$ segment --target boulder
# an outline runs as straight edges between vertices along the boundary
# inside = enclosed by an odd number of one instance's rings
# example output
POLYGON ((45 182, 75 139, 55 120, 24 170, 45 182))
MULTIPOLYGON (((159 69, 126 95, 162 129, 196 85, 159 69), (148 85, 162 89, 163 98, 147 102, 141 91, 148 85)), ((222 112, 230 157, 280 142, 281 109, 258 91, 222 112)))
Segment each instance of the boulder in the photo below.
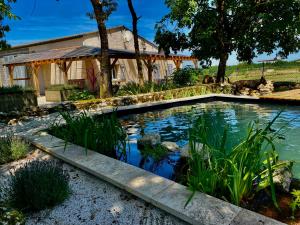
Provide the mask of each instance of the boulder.
POLYGON ((292 171, 292 163, 288 163, 290 164, 285 167, 281 168, 280 168, 274 171, 273 174, 273 181, 275 185, 284 191, 288 193, 290 190, 291 183, 293 178, 292 171))
POLYGON ((165 141, 160 144, 169 151, 172 152, 180 151, 180 149, 178 145, 174 142, 165 141))
POLYGON ((154 147, 161 144, 161 138, 159 134, 147 134, 142 137, 142 138, 137 141, 138 148, 141 149, 145 147, 145 146, 149 146, 154 147))
MULTIPOLYGON (((190 148, 189 143, 187 144, 182 148, 180 153, 181 157, 185 158, 189 158, 190 156, 190 151, 189 153, 190 148)), ((203 144, 201 143, 196 143, 196 150, 197 152, 201 152, 203 149, 203 144)), ((208 155, 207 153, 205 156, 205 157, 207 160, 209 156, 208 155)))
POLYGON ((273 81, 267 81, 266 84, 260 84, 257 89, 258 89, 261 95, 265 95, 270 94, 274 91, 274 86, 272 82, 273 81))
POLYGON ((18 120, 16 119, 11 119, 8 123, 8 125, 15 126, 18 124, 18 120))

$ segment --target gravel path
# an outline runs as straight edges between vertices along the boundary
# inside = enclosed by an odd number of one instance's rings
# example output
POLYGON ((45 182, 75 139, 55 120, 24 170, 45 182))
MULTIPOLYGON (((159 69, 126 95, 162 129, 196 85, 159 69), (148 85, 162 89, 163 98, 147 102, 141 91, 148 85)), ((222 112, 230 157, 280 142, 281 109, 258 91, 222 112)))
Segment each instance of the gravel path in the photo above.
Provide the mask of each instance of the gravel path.
MULTIPOLYGON (((72 196, 62 204, 52 209, 47 210, 28 216, 26 224, 31 225, 35 224, 42 225, 75 225, 79 224, 96 225, 112 225, 116 224, 125 225, 182 225, 187 224, 155 207, 137 198, 126 192, 115 187, 108 183, 88 174, 69 165, 55 159, 39 150, 36 151, 23 160, 0 166, 0 184, 4 182, 9 175, 9 171, 21 166, 29 160, 57 160, 70 175, 70 184, 72 191, 72 196)), ((27 132, 32 129, 38 129, 45 128, 57 117, 56 113, 39 118, 32 118, 27 122, 22 122, 15 126, 8 126, 0 125, 0 135, 4 135, 9 132, 18 133, 22 133, 27 132)))

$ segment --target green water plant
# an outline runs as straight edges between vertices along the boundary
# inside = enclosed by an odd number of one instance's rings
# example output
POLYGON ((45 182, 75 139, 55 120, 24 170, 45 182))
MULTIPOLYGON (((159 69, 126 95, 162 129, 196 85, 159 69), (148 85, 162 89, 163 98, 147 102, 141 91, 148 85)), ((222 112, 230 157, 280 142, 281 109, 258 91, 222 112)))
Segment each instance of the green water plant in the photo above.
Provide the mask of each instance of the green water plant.
POLYGON ((86 100, 95 99, 95 96, 88 91, 86 90, 76 90, 72 91, 72 92, 68 98, 69 101, 71 101, 86 100))
POLYGON ((127 135, 115 113, 108 115, 102 115, 97 117, 97 118, 89 116, 86 112, 82 112, 76 115, 69 112, 59 112, 65 124, 61 125, 61 120, 57 120, 51 125, 49 129, 49 133, 59 138, 63 139, 66 143, 73 143, 81 146, 85 148, 86 150, 89 149, 114 158, 126 157, 126 153, 127 135))
POLYGON ((166 157, 168 154, 168 149, 165 147, 161 145, 153 146, 147 145, 142 149, 140 149, 141 155, 145 158, 150 157, 154 159, 155 161, 159 161, 166 157))
POLYGON ((273 179, 273 173, 274 169, 286 166, 287 162, 283 163, 278 161, 278 154, 275 148, 274 141, 277 137, 277 132, 271 132, 271 127, 280 114, 278 114, 272 121, 262 128, 255 123, 249 124, 246 136, 235 146, 230 149, 226 149, 226 143, 228 139, 228 133, 226 127, 221 136, 215 135, 216 140, 212 142, 212 136, 208 135, 212 132, 208 130, 210 121, 206 121, 202 116, 198 119, 189 131, 190 151, 191 156, 188 161, 189 168, 187 176, 187 184, 192 193, 187 203, 191 200, 196 191, 204 192, 226 200, 237 205, 241 205, 245 201, 253 196, 258 191, 264 188, 270 187, 274 205, 278 207, 273 179), (203 149, 196 149, 197 143, 203 143, 203 149))
POLYGON ((9 136, 1 137, 0 140, 0 165, 6 163, 23 158, 24 158, 29 151, 29 144, 20 138, 12 135, 7 135, 9 136))
POLYGON ((292 216, 293 220, 295 218, 295 214, 296 210, 300 208, 300 190, 293 190, 291 193, 293 197, 293 200, 290 205, 292 212, 292 216))
POLYGON ((69 194, 70 194, 69 179, 68 175, 60 166, 53 162, 47 161, 34 161, 29 163, 28 163, 23 167, 15 171, 12 175, 8 183, 6 192, 8 205, 16 209, 20 210, 24 212, 32 212, 42 210, 46 208, 50 208, 56 205, 61 203, 68 198, 69 194))

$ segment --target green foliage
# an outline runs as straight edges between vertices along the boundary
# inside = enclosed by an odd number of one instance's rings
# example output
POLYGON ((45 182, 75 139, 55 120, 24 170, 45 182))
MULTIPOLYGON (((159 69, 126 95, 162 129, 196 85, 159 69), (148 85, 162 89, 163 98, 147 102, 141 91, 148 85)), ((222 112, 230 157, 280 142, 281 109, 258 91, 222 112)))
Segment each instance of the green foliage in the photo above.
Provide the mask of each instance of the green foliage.
POLYGON ((220 59, 220 75, 224 76, 226 64, 228 57, 232 52, 236 52, 238 60, 249 62, 259 54, 276 52, 281 56, 285 57, 290 54, 298 51, 300 42, 299 33, 300 15, 300 2, 296 0, 252 1, 246 0, 235 1, 225 0, 199 1, 191 0, 165 0, 166 5, 170 9, 170 13, 165 16, 157 26, 157 33, 155 41, 166 52, 188 49, 192 51, 194 56, 200 59, 203 65, 211 65, 212 59, 220 59))
POLYGON ((8 136, 6 137, 1 137, 0 140, 0 165, 3 164, 16 160, 23 158, 24 158, 29 151, 29 145, 23 140, 17 137, 12 136, 8 136))
POLYGON ((0 95, 3 94, 8 94, 21 93, 29 91, 33 91, 33 89, 29 88, 24 88, 20 86, 14 85, 16 86, 8 87, 0 87, 0 95))
POLYGON ((143 86, 133 82, 130 82, 120 88, 121 89, 117 92, 117 96, 135 95, 145 93, 158 92, 173 89, 175 88, 175 84, 174 86, 173 83, 161 83, 159 84, 151 82, 145 82, 143 86))
POLYGON ((189 171, 187 176, 188 186, 192 192, 199 191, 204 192, 229 201, 234 204, 239 205, 252 196, 257 191, 261 190, 260 182, 264 188, 270 186, 274 205, 277 206, 276 194, 273 179, 273 170, 287 165, 278 162, 278 155, 272 142, 277 138, 277 134, 270 131, 271 126, 279 116, 278 114, 270 123, 263 128, 260 128, 254 123, 249 124, 247 135, 239 144, 228 150, 226 149, 227 135, 227 128, 225 128, 222 135, 218 135, 216 131, 214 135, 209 135, 213 132, 209 129, 211 121, 206 121, 202 116, 197 120, 189 132, 190 142, 190 150, 191 156, 188 161, 189 171), (197 143, 203 143, 202 150, 196 149, 197 143))
POLYGON ((91 99, 95 99, 95 96, 88 91, 86 90, 81 91, 77 90, 74 90, 70 95, 68 98, 69 101, 87 100, 91 99))
POLYGON ((25 217, 22 212, 19 211, 5 206, 0 205, 0 224, 2 225, 6 224, 7 225, 15 225, 19 224, 20 225, 24 225, 25 223, 25 217))
POLYGON ((291 204, 290 205, 292 212, 292 217, 294 220, 295 216, 295 211, 300 208, 300 190, 294 190, 290 193, 293 195, 293 200, 291 204))
POLYGON ((180 87, 188 86, 192 86, 196 84, 199 80, 201 75, 201 71, 199 69, 195 69, 187 67, 188 68, 181 69, 174 72, 173 77, 174 75, 173 80, 174 84, 180 87))
POLYGON ((29 212, 42 210, 46 208, 49 208, 61 203, 69 196, 70 192, 69 183, 68 184, 69 179, 68 174, 64 172, 62 168, 52 162, 42 161, 34 161, 27 164, 23 167, 19 169, 13 173, 9 182, 7 193, 7 200, 9 205, 24 212, 29 212))
POLYGON ((164 146, 160 145, 152 147, 152 146, 147 145, 142 149, 139 150, 144 158, 150 157, 154 159, 155 161, 159 161, 168 155, 168 151, 164 146))
POLYGON ((66 144, 69 142, 85 147, 86 150, 89 149, 114 158, 118 158, 117 153, 119 153, 123 156, 126 156, 126 148, 127 136, 126 132, 123 128, 117 117, 114 112, 112 115, 102 115, 97 118, 92 117, 88 116, 86 112, 83 112, 77 115, 72 115, 68 112, 60 112, 61 115, 66 123, 65 125, 60 125, 60 121, 56 121, 55 123, 51 125, 49 129, 49 133, 61 139, 65 140, 66 144))
POLYGON ((58 85, 52 85, 47 88, 48 91, 58 91, 71 90, 75 90, 79 88, 75 85, 70 85, 60 84, 58 85))

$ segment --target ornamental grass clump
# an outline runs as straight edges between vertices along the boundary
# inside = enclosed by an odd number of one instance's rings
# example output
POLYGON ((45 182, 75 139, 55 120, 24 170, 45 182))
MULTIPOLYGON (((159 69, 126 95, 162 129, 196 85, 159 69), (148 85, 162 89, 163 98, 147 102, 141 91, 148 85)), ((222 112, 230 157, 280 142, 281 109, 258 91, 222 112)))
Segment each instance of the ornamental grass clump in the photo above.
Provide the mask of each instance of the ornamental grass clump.
POLYGON ((223 134, 218 137, 218 135, 214 136, 216 140, 212 141, 212 136, 207 135, 211 133, 208 129, 210 121, 205 121, 202 116, 197 120, 189 132, 190 142, 190 157, 188 161, 189 170, 187 176, 187 184, 189 188, 193 193, 187 203, 191 200, 196 191, 200 191, 228 201, 237 205, 241 205, 253 196, 256 192, 269 187, 274 205, 278 208, 276 197, 275 187, 273 181, 273 172, 275 168, 285 167, 291 162, 282 162, 278 161, 278 154, 275 149, 274 141, 278 136, 278 132, 272 132, 271 126, 280 115, 279 113, 272 121, 263 128, 260 128, 254 123, 249 124, 246 137, 237 145, 226 151, 226 143, 228 139, 228 133, 225 127, 223 134), (203 147, 200 151, 197 147, 199 143, 203 143, 203 147))
POLYGON ((6 193, 7 197, 7 202, 11 207, 15 208, 24 212, 33 212, 53 207, 61 203, 68 198, 70 192, 69 181, 69 177, 67 173, 60 167, 56 163, 52 162, 44 161, 34 161, 27 164, 13 173, 9 181, 6 193))
POLYGON ((0 165, 3 164, 16 160, 18 160, 25 157, 26 155, 29 151, 29 144, 20 138, 16 137, 12 135, 8 135, 10 136, 2 137, 0 139, 0 165))
POLYGON ((83 112, 77 115, 73 115, 68 112, 62 112, 60 113, 66 125, 60 125, 59 121, 55 122, 49 129, 49 133, 59 138, 63 139, 66 143, 73 143, 81 146, 85 148, 86 150, 89 149, 114 158, 118 158, 125 157, 126 155, 127 136, 126 132, 123 128, 117 117, 114 113, 110 115, 102 115, 96 118, 88 116, 86 112, 83 112))

